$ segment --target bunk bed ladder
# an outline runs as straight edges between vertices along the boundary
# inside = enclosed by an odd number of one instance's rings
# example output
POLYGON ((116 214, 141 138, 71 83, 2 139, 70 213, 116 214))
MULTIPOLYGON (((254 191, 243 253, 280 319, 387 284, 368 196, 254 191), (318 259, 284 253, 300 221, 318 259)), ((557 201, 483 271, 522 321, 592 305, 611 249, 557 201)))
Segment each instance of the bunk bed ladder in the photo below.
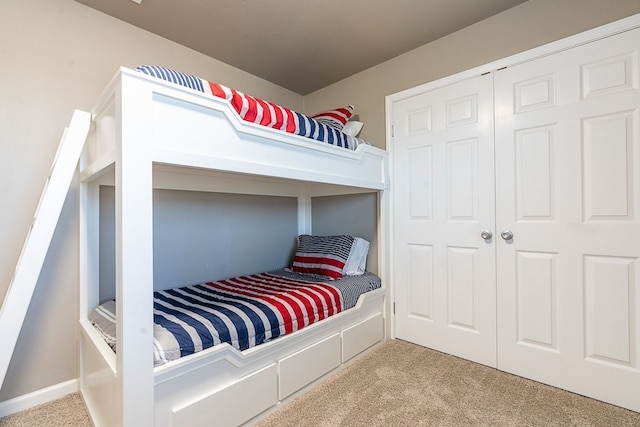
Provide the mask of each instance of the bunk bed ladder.
POLYGON ((2 385, 28 308, 56 227, 88 133, 92 114, 75 109, 69 125, 64 131, 48 177, 45 183, 31 226, 24 243, 12 278, 0 309, 0 388, 2 385))

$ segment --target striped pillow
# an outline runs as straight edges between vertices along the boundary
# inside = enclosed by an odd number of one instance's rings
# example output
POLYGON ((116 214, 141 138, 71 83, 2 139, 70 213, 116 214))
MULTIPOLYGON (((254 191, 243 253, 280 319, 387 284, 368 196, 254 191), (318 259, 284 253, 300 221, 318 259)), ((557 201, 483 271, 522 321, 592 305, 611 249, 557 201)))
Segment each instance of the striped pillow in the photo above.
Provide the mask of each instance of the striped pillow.
POLYGON ((292 270, 299 273, 318 274, 326 276, 334 280, 342 278, 345 265, 347 262, 354 240, 352 236, 322 236, 300 235, 298 238, 298 248, 295 254, 292 270))
POLYGON ((345 107, 329 110, 310 116, 319 122, 338 130, 341 131, 349 119, 353 116, 354 108, 351 104, 345 107))

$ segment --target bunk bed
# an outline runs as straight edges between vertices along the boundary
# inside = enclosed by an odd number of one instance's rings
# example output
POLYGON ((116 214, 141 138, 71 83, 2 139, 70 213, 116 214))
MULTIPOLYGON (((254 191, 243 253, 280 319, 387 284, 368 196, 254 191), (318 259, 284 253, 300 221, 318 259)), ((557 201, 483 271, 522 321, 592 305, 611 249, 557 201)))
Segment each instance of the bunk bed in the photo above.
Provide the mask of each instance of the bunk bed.
POLYGON ((303 134, 249 120, 233 107, 234 98, 201 90, 181 81, 121 67, 107 87, 92 112, 91 128, 80 160, 80 390, 95 425, 151 426, 240 425, 252 421, 386 337, 385 315, 387 308, 385 278, 388 265, 386 249, 388 198, 388 157, 385 151, 349 138, 346 144, 312 139, 309 125, 304 125, 303 134), (153 193, 155 189, 200 191, 297 197, 299 235, 311 234, 311 202, 314 197, 368 193, 378 194, 377 263, 382 286, 359 295, 354 306, 286 335, 243 350, 224 343, 153 366, 153 193), (99 249, 100 193, 101 185, 115 186, 116 224, 115 302, 112 302, 115 353, 90 319, 100 301, 99 249))

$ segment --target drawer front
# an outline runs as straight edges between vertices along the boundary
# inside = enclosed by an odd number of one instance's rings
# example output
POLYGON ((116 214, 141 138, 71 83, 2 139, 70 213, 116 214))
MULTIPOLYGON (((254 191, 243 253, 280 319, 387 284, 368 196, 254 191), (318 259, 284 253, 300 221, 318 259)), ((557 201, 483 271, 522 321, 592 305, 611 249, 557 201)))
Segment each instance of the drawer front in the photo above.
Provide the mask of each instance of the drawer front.
POLYGON ((277 403, 277 369, 276 364, 272 364, 235 382, 224 388, 203 396, 184 406, 172 410, 172 425, 176 427, 215 426, 223 427, 230 426, 237 426, 249 420, 277 403))
POLYGON ((380 341, 384 338, 384 320, 381 313, 375 316, 346 329, 342 333, 342 362, 345 362, 380 341))
POLYGON ((281 360, 279 363, 280 379, 279 388, 279 396, 281 400, 285 398, 335 368, 341 364, 341 341, 340 334, 336 334, 330 337, 281 360))

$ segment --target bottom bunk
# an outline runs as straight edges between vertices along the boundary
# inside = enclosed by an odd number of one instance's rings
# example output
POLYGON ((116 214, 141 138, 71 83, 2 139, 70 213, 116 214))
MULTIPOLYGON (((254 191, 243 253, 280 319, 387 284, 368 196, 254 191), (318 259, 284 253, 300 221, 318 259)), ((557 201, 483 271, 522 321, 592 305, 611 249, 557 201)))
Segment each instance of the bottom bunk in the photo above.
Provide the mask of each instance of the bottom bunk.
MULTIPOLYGON (((155 426, 205 425, 232 426, 247 423, 383 339, 384 335, 384 304, 385 292, 378 277, 369 272, 333 281, 321 276, 298 273, 285 269, 276 271, 154 292, 154 376, 155 426)), ((96 425, 118 425, 110 409, 118 400, 118 378, 115 359, 115 315, 112 301, 98 307, 89 318, 81 321, 81 349, 83 363, 81 381, 82 394, 96 425)))
MULTIPOLYGON (((345 277, 335 281, 328 281, 325 276, 296 273, 288 268, 279 270, 154 292, 154 346, 153 351, 154 367, 198 352, 213 346, 227 343, 241 351, 253 347, 296 331, 355 306, 360 294, 382 287, 380 279, 372 273, 345 277)), ((110 346, 116 351, 116 313, 114 300, 109 300, 94 309, 89 319, 110 346)))

